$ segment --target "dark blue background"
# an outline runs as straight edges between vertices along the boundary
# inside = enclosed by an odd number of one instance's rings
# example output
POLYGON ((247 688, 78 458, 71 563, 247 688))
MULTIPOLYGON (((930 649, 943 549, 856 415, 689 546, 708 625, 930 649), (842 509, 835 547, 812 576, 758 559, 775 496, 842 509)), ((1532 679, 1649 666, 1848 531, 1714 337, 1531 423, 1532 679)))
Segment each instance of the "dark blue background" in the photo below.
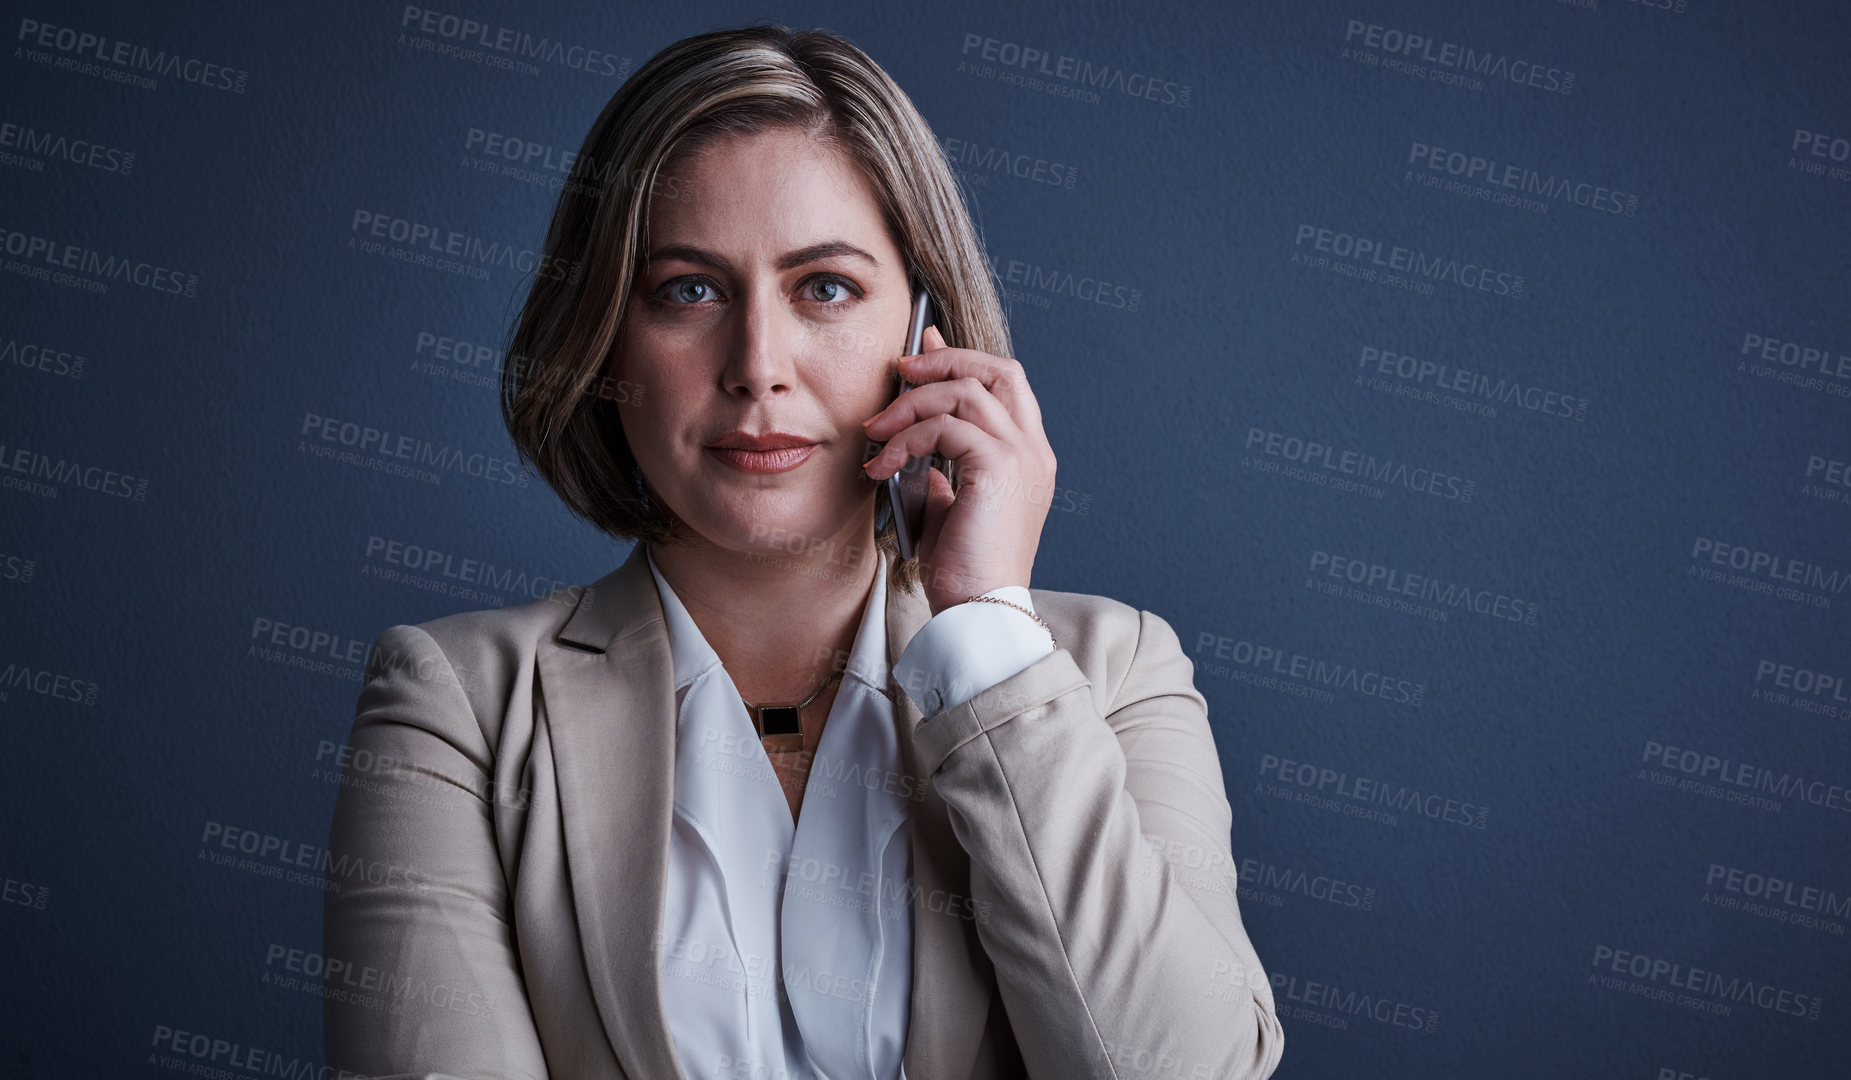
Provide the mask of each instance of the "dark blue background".
MULTIPOLYGON (((1841 4, 1454 3, 1368 0, 1018 9, 970 1, 873 11, 842 4, 443 3, 440 10, 641 61, 683 35, 762 18, 842 32, 889 70, 943 139, 1072 169, 1071 188, 971 167, 970 201, 1000 272, 1015 262, 1138 290, 1136 311, 1018 284, 1011 326, 1062 466, 1033 584, 1115 597, 1165 617, 1197 659, 1231 802, 1247 926, 1277 993, 1289 1045, 1279 1076, 1843 1077, 1851 1054, 1846 918, 1815 928, 1713 905, 1712 864, 1851 896, 1850 796, 1757 809, 1642 779, 1648 741, 1828 784, 1851 785, 1851 709, 1824 716, 1757 698, 1763 661, 1851 678, 1851 487, 1806 486, 1809 459, 1851 461, 1851 397, 1763 376, 1739 362, 1749 333, 1851 354, 1851 180, 1796 168, 1795 131, 1851 138, 1851 17, 1841 4), (1439 282, 1427 296, 1296 262, 1300 226, 1331 229, 1522 275, 1521 299, 1439 282), (1410 182, 1413 143, 1453 149, 1636 195, 1632 217, 1550 199, 1540 214, 1410 182), (1437 622, 1309 588, 1320 550, 1535 602, 1535 625, 1454 609, 1437 622), (1366 346, 1585 398, 1582 421, 1503 404, 1486 417, 1357 384, 1366 346), (1821 998, 1816 1019, 1735 1002, 1722 1016, 1590 983, 1602 945, 1821 998), (1472 479, 1471 502, 1386 485, 1379 499, 1259 471, 1254 428, 1472 479), (1345 30, 1353 19, 1575 73, 1569 95, 1492 78, 1473 90, 1383 69, 1345 30), (1186 106, 1111 92, 1080 102, 972 74, 969 33, 1188 85, 1186 106), (1302 804, 1274 758, 1487 807, 1482 829, 1403 810, 1391 825, 1302 804), (1250 682, 1273 672, 1215 659, 1220 638, 1232 657, 1260 646, 1421 684, 1420 706, 1337 689, 1327 701, 1250 682), (1822 566, 1824 608, 1694 577, 1702 537, 1822 566), (1313 981, 1437 1013, 1431 1033, 1301 999, 1313 981), (1369 891, 1368 907, 1316 898, 1333 878, 1369 891)), ((530 76, 424 52, 403 41, 398 5, 6 4, 0 123, 135 153, 127 172, 0 144, 0 223, 10 261, 33 236, 196 274, 191 298, 111 280, 103 294, 0 272, 0 457, 93 465, 148 482, 139 500, 71 481, 0 490, 0 721, 5 730, 0 1072, 20 1076, 167 1075, 150 1057, 159 1025, 320 1062, 320 999, 276 986, 273 949, 319 949, 320 891, 201 859, 213 824, 320 846, 337 789, 316 772, 351 724, 357 671, 306 669, 310 654, 258 655, 260 619, 304 627, 363 649, 384 626, 530 598, 445 596, 374 578, 368 538, 385 538, 519 570, 539 588, 595 580, 627 552, 569 516, 537 478, 517 487, 449 473, 436 486, 318 459, 298 449, 306 414, 350 420, 500 459, 514 456, 490 389, 419 370, 418 333, 497 343, 525 284, 499 268, 485 283, 349 249, 357 209, 538 248, 553 190, 469 166, 472 127, 573 151, 620 79, 547 64, 530 76), (247 71, 242 93, 158 75, 149 90, 34 58, 21 20, 48 23, 247 71), (31 344, 85 359, 79 376, 22 362, 31 344), (49 675, 96 688, 91 702, 67 701, 49 675)))

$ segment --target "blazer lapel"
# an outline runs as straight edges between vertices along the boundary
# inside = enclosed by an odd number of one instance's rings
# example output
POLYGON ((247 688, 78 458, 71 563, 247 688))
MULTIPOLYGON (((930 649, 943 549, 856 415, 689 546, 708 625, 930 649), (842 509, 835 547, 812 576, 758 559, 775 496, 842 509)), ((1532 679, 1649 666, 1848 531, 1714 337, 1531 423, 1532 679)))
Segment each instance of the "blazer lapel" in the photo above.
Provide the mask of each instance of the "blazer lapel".
POLYGON ((657 938, 661 925, 672 812, 676 716, 671 653, 660 601, 640 542, 623 564, 587 588, 554 644, 541 648, 537 661, 554 759, 573 905, 592 992, 613 1051, 626 1074, 635 1079, 678 1076, 660 990, 657 938))
MULTIPOLYGON (((659 596, 640 541, 621 565, 585 589, 555 642, 542 647, 536 660, 557 779, 573 905, 591 988, 615 1056, 631 1077, 674 1077, 676 1060, 660 990, 658 937, 662 923, 673 803, 676 721, 671 651, 659 596)), ((910 1080, 970 1076, 993 992, 993 971, 970 920, 958 916, 969 896, 969 860, 953 834, 945 805, 918 770, 913 732, 922 715, 890 676, 888 689, 897 709, 903 766, 926 790, 912 808, 913 906, 912 987, 904 1065, 910 1080)), ((888 673, 908 642, 930 616, 929 604, 917 588, 885 595, 888 673)))

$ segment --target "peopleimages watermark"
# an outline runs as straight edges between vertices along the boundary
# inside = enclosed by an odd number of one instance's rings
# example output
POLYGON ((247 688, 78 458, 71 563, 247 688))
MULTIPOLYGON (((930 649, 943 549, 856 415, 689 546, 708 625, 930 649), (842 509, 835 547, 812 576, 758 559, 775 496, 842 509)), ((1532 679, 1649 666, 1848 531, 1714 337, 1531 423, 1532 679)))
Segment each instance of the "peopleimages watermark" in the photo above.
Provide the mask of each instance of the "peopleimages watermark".
POLYGON ((0 671, 0 701, 8 700, 12 691, 23 690, 51 700, 62 700, 93 707, 101 686, 93 681, 77 678, 62 672, 18 662, 8 662, 0 671))
POLYGON ((1083 271, 1079 273, 1059 267, 1050 267, 1012 258, 1001 261, 992 253, 986 255, 986 260, 1006 299, 1041 308, 1050 307, 1049 296, 1063 296, 1087 303, 1133 313, 1137 311, 1142 299, 1141 289, 1083 271))
POLYGON ((496 267, 545 280, 577 282, 582 272, 582 263, 511 244, 486 239, 466 232, 381 212, 355 209, 351 218, 348 246, 369 254, 379 254, 416 265, 465 274, 480 280, 485 279, 487 268, 496 267), (379 241, 388 241, 396 246, 388 248, 379 241))
POLYGON ((942 889, 923 890, 911 875, 899 879, 822 859, 767 848, 763 859, 761 887, 830 907, 879 913, 885 918, 902 905, 930 913, 982 923, 990 919, 992 902, 942 889))
POLYGON ((315 886, 327 892, 340 892, 344 884, 371 884, 421 893, 432 886, 416 868, 374 860, 367 860, 351 854, 336 855, 329 849, 207 819, 202 832, 198 859, 293 883, 315 886))
POLYGON ((487 803, 516 810, 526 810, 531 802, 533 791, 527 786, 511 787, 493 776, 484 777, 480 782, 451 775, 439 776, 421 767, 414 761, 350 744, 323 739, 318 741, 311 778, 345 788, 381 794, 386 797, 420 805, 431 805, 465 792, 487 803))
POLYGON ((106 293, 111 281, 120 281, 153 292, 196 299, 199 276, 147 260, 23 232, 0 226, 0 251, 10 257, 4 267, 8 272, 94 293, 106 293))
MULTIPOLYGON (((499 346, 460 335, 453 336, 419 328, 414 335, 411 371, 462 385, 498 392, 506 375, 511 372, 519 379, 526 380, 537 363, 532 357, 521 354, 509 354, 499 346)), ((642 384, 601 372, 586 382, 583 395, 620 405, 636 406, 643 404, 645 388, 642 384)))
POLYGON ((1404 1028, 1424 1034, 1436 1034, 1439 1015, 1437 1010, 1382 995, 1351 989, 1346 990, 1333 983, 1306 979, 1274 969, 1270 978, 1277 1000, 1292 1018, 1344 1029, 1348 1028, 1348 1018, 1368 1019, 1384 1025, 1404 1028))
POLYGON ((568 43, 504 26, 493 25, 465 17, 407 4, 400 17, 401 39, 411 46, 492 67, 500 67, 528 75, 540 74, 536 61, 597 76, 621 79, 628 74, 631 61, 606 50, 568 43), (404 32, 433 35, 424 39, 403 37, 404 32))
POLYGON ((977 59, 996 66, 987 73, 995 78, 999 69, 1008 81, 1018 81, 1030 89, 1096 103, 1101 100, 1100 90, 1186 109, 1190 105, 1191 87, 1154 74, 1131 70, 972 33, 964 34, 961 55, 967 58, 960 66, 977 59))
POLYGON ((1440 148, 1418 141, 1412 141, 1405 166, 1445 175, 1467 183, 1481 184, 1511 192, 1616 215, 1636 217, 1639 201, 1638 195, 1597 184, 1459 151, 1440 148))
POLYGON ((1800 491, 1802 495, 1828 502, 1851 504, 1851 462, 1815 453, 1807 456, 1800 491))
MULTIPOLYGON (((1749 793, 1758 792, 1781 799, 1792 798, 1827 809, 1851 813, 1851 786, 1784 772, 1700 751, 1648 740, 1643 745, 1641 763, 1683 775, 1687 781, 1679 787, 1701 794, 1726 796, 1728 800, 1756 805, 1772 802, 1767 797, 1749 793)), ((1778 810, 1780 803, 1772 803, 1772 809, 1778 810)))
MULTIPOLYGON (((107 77, 151 90, 155 85, 147 74, 173 78, 205 88, 245 94, 250 72, 215 63, 96 34, 22 17, 15 41, 64 54, 63 62, 53 66, 68 66, 82 74, 100 75, 109 70, 107 77), (90 63, 109 65, 109 69, 98 70, 90 63)), ((46 62, 51 57, 28 56, 36 62, 46 62)))
POLYGON ((1796 128, 1790 148, 1793 152, 1803 150, 1812 156, 1823 158, 1840 163, 1851 162, 1851 140, 1805 129, 1796 128))
MULTIPOLYGON (((471 126, 466 129, 461 166, 480 173, 487 173, 554 191, 599 198, 608 187, 621 181, 620 161, 580 155, 578 150, 554 146, 538 139, 471 126)), ((629 176, 629 184, 640 188, 647 179, 651 198, 675 200, 692 193, 694 185, 688 177, 662 172, 650 177, 644 169, 634 169, 629 176)))
POLYGON ((990 175, 1001 175, 1028 181, 1040 185, 1071 190, 1077 181, 1078 171, 1076 166, 961 138, 943 137, 941 147, 948 161, 963 179, 986 185, 990 175))
POLYGON ((1816 929, 1841 936, 1845 934, 1845 925, 1832 919, 1851 920, 1851 896, 1759 872, 1717 863, 1709 863, 1705 874, 1703 903, 1810 929, 1816 929))
POLYGON ((0 581, 16 582, 22 585, 32 583, 38 568, 37 559, 16 553, 0 551, 0 581))
MULTIPOLYGON (((466 132, 462 165, 479 172, 491 173, 521 182, 560 191, 567 186, 578 152, 559 148, 538 140, 472 126, 466 132)), ((574 194, 595 193, 581 184, 572 183, 574 194)))
MULTIPOLYGON (((1388 702, 1421 707, 1427 688, 1425 684, 1372 669, 1287 650, 1277 646, 1203 631, 1198 633, 1194 649, 1196 665, 1203 673, 1227 676, 1239 668, 1322 688, 1333 687, 1368 697, 1378 697, 1388 702)), ((1332 700, 1327 691, 1322 700, 1332 700)))
POLYGON ((76 381, 83 380, 88 358, 54 344, 36 343, 8 338, 0 346, 0 362, 58 377, 64 377, 76 381))
POLYGON ((1242 858, 1239 863, 1239 899, 1283 908, 1285 895, 1293 894, 1337 906, 1368 911, 1374 907, 1377 889, 1330 875, 1270 863, 1254 858, 1242 858))
POLYGON ((228 1070, 244 1070, 258 1075, 323 1080, 367 1080, 366 1074, 316 1064, 310 1060, 292 1057, 241 1042, 193 1032, 163 1024, 155 1024, 148 1064, 212 1078, 236 1076, 228 1070))
POLYGON ((49 897, 50 886, 35 884, 5 876, 0 879, 0 906, 22 907, 30 910, 39 911, 45 910, 49 897))
POLYGON ((1467 80, 1466 86, 1480 79, 1505 82, 1566 96, 1574 92, 1576 73, 1524 58, 1514 58, 1495 51, 1483 50, 1353 18, 1346 20, 1343 40, 1347 49, 1365 50, 1384 60, 1383 67, 1422 77, 1447 76, 1437 81, 1467 80))
POLYGON ((1811 370, 1833 378, 1851 380, 1851 354, 1833 354, 1833 350, 1747 331, 1743 336, 1739 354, 1768 362, 1775 362, 1802 371, 1811 370))
POLYGON ((1440 606, 1435 611, 1442 616, 1461 609, 1477 614, 1532 626, 1537 624, 1540 607, 1537 602, 1490 589, 1482 589, 1315 548, 1310 555, 1308 584, 1324 584, 1315 581, 1319 575, 1369 591, 1393 594, 1440 606))
POLYGON ((500 458, 361 423, 305 411, 298 435, 298 451, 338 462, 419 479, 429 483, 440 483, 444 473, 460 475, 492 483, 527 488, 529 475, 516 458, 500 458), (337 452, 336 445, 347 449, 337 452))
POLYGON ((1465 503, 1472 502, 1476 484, 1473 480, 1433 469, 1375 456, 1365 451, 1336 447, 1313 440, 1250 426, 1245 437, 1243 464, 1256 455, 1266 456, 1344 476, 1465 503))
POLYGON ((1359 276, 1368 281, 1405 288, 1418 285, 1428 288, 1412 290, 1430 295, 1431 282, 1449 283, 1474 292, 1483 292, 1513 300, 1524 298, 1526 287, 1524 276, 1474 260, 1429 254, 1421 250, 1378 239, 1302 222, 1295 230, 1292 262, 1317 269, 1333 269, 1329 257, 1355 262, 1334 264, 1347 276, 1359 276), (1313 254, 1303 253, 1307 245, 1313 254))
POLYGON ((1762 699, 1835 718, 1851 708, 1851 696, 1844 676, 1781 662, 1763 657, 1757 661, 1752 699, 1762 699))
POLYGON ((1851 397, 1851 354, 1834 352, 1829 348, 1806 344, 1764 333, 1745 332, 1738 351, 1737 370, 1751 375, 1842 398, 1851 397))
POLYGON ((68 484, 99 494, 139 503, 148 501, 149 478, 136 476, 114 468, 47 454, 24 447, 0 443, 0 486, 20 490, 43 497, 55 498, 62 489, 56 485, 68 484))
POLYGON ((496 1013, 489 994, 472 988, 417 977, 409 971, 384 969, 307 949, 270 942, 265 951, 264 970, 260 983, 372 1009, 387 1008, 396 1016, 406 1016, 406 1005, 417 1004, 439 1011, 448 1011, 487 1019, 496 1013))
POLYGON ((1492 403, 1514 406, 1537 414, 1584 422, 1590 403, 1588 399, 1512 378, 1498 377, 1404 354, 1380 347, 1364 345, 1357 363, 1357 384, 1377 389, 1402 389, 1385 383, 1391 378, 1435 394, 1430 400, 1464 411, 1496 416, 1497 410, 1492 403))
POLYGON ((1351 809, 1363 806, 1383 806, 1396 811, 1409 812, 1435 820, 1480 830, 1487 829, 1488 807, 1469 801, 1375 779, 1270 754, 1262 754, 1260 762, 1260 776, 1277 778, 1281 785, 1289 785, 1301 789, 1299 801, 1308 801, 1304 796, 1327 800, 1345 800, 1351 809))
POLYGON ((1821 175, 1838 182, 1851 181, 1851 143, 1849 139, 1803 128, 1796 128, 1789 149, 1788 167, 1812 175, 1821 175), (1828 164, 1824 161, 1806 160, 1810 157, 1824 159, 1836 164, 1828 164))
POLYGON ((484 681, 481 671, 440 658, 379 647, 363 639, 264 616, 253 617, 246 658, 364 683, 383 674, 456 687, 470 694, 479 690, 484 681))
POLYGON ((1831 607, 1831 599, 1824 594, 1841 594, 1851 583, 1851 568, 1829 568, 1824 565, 1795 559, 1781 554, 1755 549, 1706 536, 1693 538, 1686 575, 1821 608, 1831 607), (1724 573, 1702 566, 1706 562, 1712 566, 1724 567, 1739 573, 1724 573))
POLYGON ((125 177, 131 175, 137 156, 135 152, 81 137, 41 130, 9 121, 0 121, 0 164, 15 165, 37 173, 43 171, 45 160, 58 160, 125 177))
MULTIPOLYGON (((1101 1044, 1108 1058, 1116 1068, 1113 1076, 1127 1078, 1161 1077, 1165 1080, 1213 1080, 1223 1074, 1222 1063, 1188 1058, 1167 1047, 1102 1038, 1101 1044)), ((1240 1005, 1244 1009, 1252 1006, 1253 997, 1250 990, 1225 987, 1210 992, 1215 999, 1240 1005)), ((750 1076, 738 1075, 724 1080, 766 1080, 764 1072, 750 1076)))
POLYGON ((1721 973, 1599 943, 1594 949, 1588 981, 1609 989, 1621 989, 1653 999, 1727 1016, 1733 1003, 1743 1003, 1772 1012, 1818 1021, 1822 1001, 1817 995, 1801 993, 1765 981, 1725 976, 1721 973), (1606 973, 1645 981, 1626 987, 1606 973), (1691 993, 1679 996, 1680 989, 1691 993))
POLYGON ((1224 846, 1211 848, 1175 837, 1165 838, 1145 835, 1144 840, 1149 853, 1162 861, 1160 865, 1144 864, 1164 877, 1192 889, 1227 896, 1235 894, 1239 888, 1239 879, 1231 851, 1224 846))
POLYGON ((393 538, 367 535, 361 575, 488 606, 503 607, 510 596, 520 599, 551 599, 560 604, 576 605, 578 597, 572 582, 541 573, 500 566, 493 562, 393 538))
POLYGON ((696 937, 658 930, 655 943, 661 962, 661 975, 725 989, 734 993, 743 992, 749 997, 786 1002, 789 996, 779 979, 777 965, 772 958, 758 953, 741 954, 735 951, 731 941, 709 941, 696 937))

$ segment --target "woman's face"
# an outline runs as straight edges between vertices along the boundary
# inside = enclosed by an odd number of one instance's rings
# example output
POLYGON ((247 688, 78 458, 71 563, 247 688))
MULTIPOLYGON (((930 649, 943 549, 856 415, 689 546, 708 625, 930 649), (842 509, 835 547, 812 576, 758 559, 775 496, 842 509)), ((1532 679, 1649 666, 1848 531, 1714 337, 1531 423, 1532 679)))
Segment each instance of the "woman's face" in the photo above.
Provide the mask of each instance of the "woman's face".
POLYGON ((785 128, 725 139, 666 164, 651 203, 648 259, 629 300, 613 375, 644 388, 642 407, 625 411, 624 431, 651 493, 706 540, 727 550, 789 553, 820 544, 842 544, 830 557, 870 557, 875 486, 860 469, 867 445, 861 424, 892 399, 893 361, 902 351, 911 306, 905 264, 882 219, 872 187, 858 166, 840 152, 785 128), (809 448, 757 454, 714 447, 734 433, 794 435, 809 448))

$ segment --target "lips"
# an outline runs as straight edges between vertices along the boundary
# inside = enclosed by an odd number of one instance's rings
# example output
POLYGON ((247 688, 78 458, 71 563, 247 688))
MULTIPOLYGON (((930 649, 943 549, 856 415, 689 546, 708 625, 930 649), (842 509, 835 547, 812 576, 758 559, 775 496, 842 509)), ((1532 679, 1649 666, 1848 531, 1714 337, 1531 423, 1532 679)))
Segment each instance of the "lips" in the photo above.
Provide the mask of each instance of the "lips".
POLYGON ((755 434, 735 430, 708 444, 711 448, 753 451, 769 451, 796 448, 816 445, 816 440, 794 434, 779 432, 755 434))
POLYGON ((722 463, 745 473, 777 473, 796 468, 818 448, 815 440, 789 433, 773 432, 758 434, 734 431, 706 446, 707 452, 722 463))
POLYGON ((723 463, 746 473, 778 473, 797 467, 816 450, 815 443, 801 446, 764 451, 757 451, 727 448, 708 447, 707 451, 723 463))

